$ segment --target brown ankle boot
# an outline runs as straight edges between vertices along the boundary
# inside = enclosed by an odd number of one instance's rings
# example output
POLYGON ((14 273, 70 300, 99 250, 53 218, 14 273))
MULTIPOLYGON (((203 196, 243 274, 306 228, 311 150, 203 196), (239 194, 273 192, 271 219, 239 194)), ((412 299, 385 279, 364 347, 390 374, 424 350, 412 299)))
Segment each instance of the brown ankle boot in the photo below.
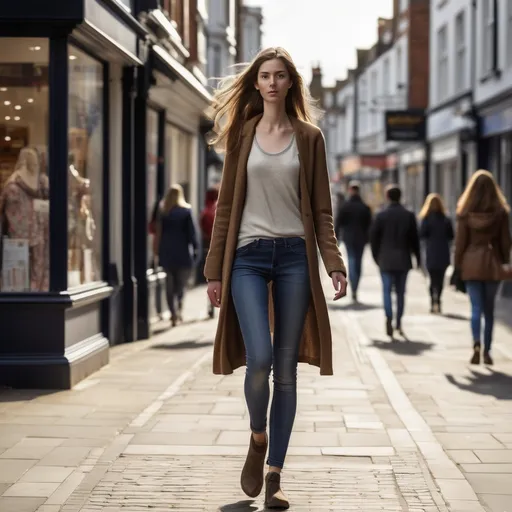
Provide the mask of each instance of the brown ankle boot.
POLYGON ((251 432, 250 444, 248 453, 244 467, 241 476, 241 485, 242 489, 246 495, 253 498, 258 496, 262 490, 264 477, 263 474, 264 470, 265 456, 267 451, 268 439, 266 438, 265 443, 261 445, 255 442, 253 434, 251 432))
POLYGON ((470 364, 480 364, 481 347, 480 343, 476 342, 474 344, 474 352, 472 357, 470 361, 470 364))
POLYGON ((265 507, 271 509, 280 509, 284 510, 289 508, 289 502, 280 487, 280 473, 274 472, 269 472, 266 476, 265 480, 266 482, 265 503, 265 507))
POLYGON ((484 351, 484 357, 483 355, 484 364, 489 366, 493 365, 493 360, 491 356, 489 351, 484 351))

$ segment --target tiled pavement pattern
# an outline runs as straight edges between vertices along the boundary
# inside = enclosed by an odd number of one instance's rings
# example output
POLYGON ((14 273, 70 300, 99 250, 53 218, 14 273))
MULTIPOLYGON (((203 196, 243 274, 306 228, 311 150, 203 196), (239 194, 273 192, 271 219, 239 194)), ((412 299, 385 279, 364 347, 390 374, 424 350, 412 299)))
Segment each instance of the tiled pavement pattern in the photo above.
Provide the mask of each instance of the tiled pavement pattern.
MULTIPOLYGON (((488 395, 460 389, 441 372, 450 371, 457 382, 468 374, 465 324, 455 319, 432 319, 425 313, 424 282, 418 274, 409 281, 415 292, 405 324, 412 340, 407 348, 394 343, 392 349, 382 335, 382 312, 377 308, 380 287, 374 269, 368 264, 361 296, 366 305, 355 311, 348 302, 331 306, 335 351, 335 377, 319 377, 316 369, 300 365, 298 414, 283 480, 284 488, 293 503, 291 511, 395 511, 511 512, 506 482, 512 479, 511 441, 512 423, 506 385, 484 387, 488 395), (479 436, 471 440, 464 437, 472 427, 479 436), (487 396, 498 387, 502 397, 487 396)), ((225 377, 210 374, 213 322, 192 323, 136 345, 113 348, 112 365, 87 379, 71 392, 44 394, 21 392, 0 392, 0 512, 132 512, 155 510, 247 512, 263 510, 261 500, 249 501, 239 489, 239 474, 247 447, 247 417, 242 393, 243 369, 225 377)), ((204 309, 204 290, 198 290, 189 296, 190 316, 204 309)), ((511 379, 511 361, 497 352, 497 368, 511 379)), ((464 297, 458 297, 452 311, 460 313, 464 297)), ((498 336, 510 339, 510 334, 502 330, 498 336)))
MULTIPOLYGON (((410 272, 404 329, 408 341, 402 339, 392 343, 383 335, 383 314, 377 306, 380 302, 380 281, 373 266, 367 257, 361 297, 364 307, 350 310, 349 321, 357 321, 363 328, 365 336, 361 338, 361 344, 379 349, 415 408, 432 430, 436 441, 441 444, 450 458, 462 472, 487 511, 494 512, 512 512, 512 330, 501 324, 496 325, 493 349, 494 367, 468 365, 472 350, 472 342, 469 326, 469 303, 465 295, 446 290, 443 302, 444 316, 429 316, 425 279, 418 271, 410 272)), ((441 488, 445 497, 452 495, 452 490, 441 488)))

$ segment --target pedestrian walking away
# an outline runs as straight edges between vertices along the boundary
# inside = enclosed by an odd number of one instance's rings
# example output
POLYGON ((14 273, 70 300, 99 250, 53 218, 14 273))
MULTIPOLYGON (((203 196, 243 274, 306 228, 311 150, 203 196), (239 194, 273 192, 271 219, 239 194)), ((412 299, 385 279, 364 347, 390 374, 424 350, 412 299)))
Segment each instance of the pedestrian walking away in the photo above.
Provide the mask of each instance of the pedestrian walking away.
POLYGON ((450 246, 454 236, 452 221, 448 218, 443 201, 440 195, 436 193, 431 193, 427 197, 419 215, 421 221, 420 230, 420 239, 424 240, 426 245, 426 266, 430 280, 430 284, 429 288, 431 301, 431 313, 441 313, 441 298, 443 290, 446 270, 450 264, 450 246))
POLYGON ((510 251, 512 245, 509 224, 509 207, 503 194, 491 173, 482 169, 473 175, 458 202, 454 263, 462 278, 465 282, 471 305, 471 329, 473 341, 473 352, 470 362, 479 365, 481 358, 482 316, 484 320, 483 338, 484 348, 483 360, 485 364, 492 365, 491 349, 493 336, 495 300, 500 281, 512 278, 512 272, 510 268, 510 251))
POLYGON ((362 260, 365 247, 369 239, 369 231, 371 224, 372 217, 371 210, 363 200, 360 194, 360 184, 356 181, 349 182, 349 199, 341 205, 337 212, 335 226, 336 235, 343 240, 347 251, 348 259, 348 276, 352 292, 352 297, 354 302, 358 302, 357 294, 362 271, 362 260))
MULTIPOLYGON (((218 190, 215 188, 211 188, 207 190, 205 200, 205 206, 201 212, 200 223, 202 238, 202 248, 203 252, 202 265, 201 271, 204 275, 204 266, 210 245, 218 197, 218 190)), ((213 319, 215 307, 214 306, 208 299, 208 316, 213 319)))
POLYGON ((335 236, 324 137, 314 123, 316 114, 308 91, 289 54, 283 48, 270 48, 260 52, 246 69, 220 87, 215 96, 212 113, 214 124, 212 143, 226 152, 224 167, 212 237, 205 268, 210 300, 220 311, 214 350, 213 370, 215 374, 228 374, 246 364, 244 391, 250 418, 251 431, 248 454, 241 476, 241 487, 249 497, 259 496, 265 480, 265 505, 269 508, 288 508, 289 503, 281 488, 281 475, 295 418, 297 398, 297 363, 304 362, 318 366, 322 375, 332 375, 332 343, 328 312, 319 274, 317 244, 326 269, 332 279, 336 301, 346 294, 346 272, 335 236), (269 436, 267 438, 267 413, 270 396, 269 376, 272 369, 274 389, 270 413, 269 436), (269 443, 268 472, 264 478, 265 457, 269 443))
POLYGON ((167 274, 166 281, 166 293, 169 309, 171 313, 171 321, 173 326, 182 321, 183 302, 188 281, 198 254, 198 242, 190 205, 185 200, 183 189, 180 185, 173 185, 167 192, 160 206, 157 218, 157 224, 155 242, 158 255, 158 262, 163 268, 167 274))
POLYGON ((407 276, 412 267, 411 255, 415 256, 418 269, 421 264, 418 227, 414 214, 403 207, 401 203, 401 189, 396 185, 390 185, 386 190, 386 197, 389 205, 377 215, 371 229, 370 236, 372 255, 380 270, 383 288, 383 299, 386 318, 386 334, 392 338, 394 332, 393 323, 392 291, 394 288, 396 295, 396 328, 402 336, 403 333, 401 322, 405 306, 405 297, 407 276))

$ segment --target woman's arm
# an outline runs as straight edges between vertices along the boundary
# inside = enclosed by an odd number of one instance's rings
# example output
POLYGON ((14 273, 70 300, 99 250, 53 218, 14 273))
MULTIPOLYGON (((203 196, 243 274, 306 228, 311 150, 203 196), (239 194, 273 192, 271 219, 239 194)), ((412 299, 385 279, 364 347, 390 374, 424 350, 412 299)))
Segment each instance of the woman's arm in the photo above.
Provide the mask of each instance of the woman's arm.
POLYGON ((209 251, 205 262, 204 273, 205 278, 210 281, 220 281, 222 278, 222 269, 225 247, 231 212, 234 190, 236 171, 236 158, 233 153, 226 153, 225 158, 214 223, 209 251))
POLYGON ((315 143, 315 165, 313 177, 312 206, 315 230, 320 253, 326 269, 329 275, 333 272, 337 271, 342 272, 346 277, 346 269, 341 256, 334 230, 332 207, 328 173, 327 167, 325 143, 322 133, 318 132, 315 143))
POLYGON ((466 219, 459 217, 456 223, 455 245, 454 258, 454 264, 455 268, 460 269, 465 251, 466 251, 468 243, 468 229, 466 219))

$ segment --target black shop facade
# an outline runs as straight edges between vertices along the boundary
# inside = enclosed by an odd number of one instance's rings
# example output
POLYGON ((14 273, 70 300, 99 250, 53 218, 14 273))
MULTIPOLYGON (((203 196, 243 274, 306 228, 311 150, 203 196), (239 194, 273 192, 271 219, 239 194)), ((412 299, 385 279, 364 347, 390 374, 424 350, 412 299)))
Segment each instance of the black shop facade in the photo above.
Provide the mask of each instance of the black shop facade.
POLYGON ((50 2, 27 0, 3 6, 0 18, 0 206, 1 235, 0 254, 0 386, 27 388, 67 389, 108 363, 110 345, 146 338, 151 334, 152 317, 166 315, 158 295, 166 275, 151 266, 151 245, 148 223, 154 200, 168 184, 165 138, 169 103, 158 104, 150 93, 157 71, 169 84, 190 79, 179 63, 154 49, 155 40, 148 37, 148 29, 137 21, 136 10, 144 5, 130 0, 57 0, 50 2))

